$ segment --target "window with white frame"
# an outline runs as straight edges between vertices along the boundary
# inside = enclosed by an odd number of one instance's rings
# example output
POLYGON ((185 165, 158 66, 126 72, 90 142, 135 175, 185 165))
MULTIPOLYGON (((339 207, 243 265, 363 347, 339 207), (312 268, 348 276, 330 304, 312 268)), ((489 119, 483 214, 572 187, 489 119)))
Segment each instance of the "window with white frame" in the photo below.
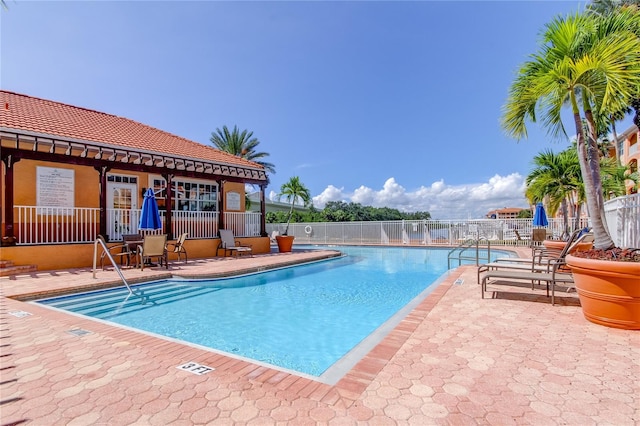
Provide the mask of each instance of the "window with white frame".
MULTIPOLYGON (((218 185, 210 181, 206 181, 191 179, 177 178, 172 181, 172 210, 189 211, 217 211, 218 185)), ((160 177, 152 177, 152 185, 160 209, 166 210, 165 200, 166 194, 166 182, 164 178, 160 177)))

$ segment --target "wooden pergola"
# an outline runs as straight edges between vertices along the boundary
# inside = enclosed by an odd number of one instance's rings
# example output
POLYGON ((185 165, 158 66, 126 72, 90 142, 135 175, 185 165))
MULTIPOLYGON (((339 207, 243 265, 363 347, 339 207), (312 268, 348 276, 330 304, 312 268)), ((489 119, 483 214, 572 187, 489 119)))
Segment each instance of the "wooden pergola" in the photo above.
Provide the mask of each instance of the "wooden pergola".
MULTIPOLYGON (((218 197, 218 207, 220 214, 224 211, 223 187, 226 182, 236 182, 260 186, 261 221, 260 226, 260 236, 266 236, 265 223, 265 190, 268 183, 268 177, 264 169, 257 164, 245 161, 246 165, 218 162, 141 149, 133 148, 95 141, 65 138, 17 129, 0 127, 0 137, 2 141, 0 156, 5 167, 3 211, 5 227, 4 232, 6 240, 14 240, 14 165, 22 159, 37 160, 46 162, 86 166, 95 169, 97 173, 96 182, 99 186, 99 200, 100 216, 99 233, 106 237, 107 215, 107 173, 113 170, 142 172, 160 175, 166 180, 168 189, 175 177, 186 177, 213 181, 219 186, 218 197)), ((169 238, 173 238, 171 221, 172 199, 172 191, 168 190, 166 194, 166 207, 167 211, 165 227, 169 238)), ((219 214, 219 227, 224 228, 224 215, 219 214)))

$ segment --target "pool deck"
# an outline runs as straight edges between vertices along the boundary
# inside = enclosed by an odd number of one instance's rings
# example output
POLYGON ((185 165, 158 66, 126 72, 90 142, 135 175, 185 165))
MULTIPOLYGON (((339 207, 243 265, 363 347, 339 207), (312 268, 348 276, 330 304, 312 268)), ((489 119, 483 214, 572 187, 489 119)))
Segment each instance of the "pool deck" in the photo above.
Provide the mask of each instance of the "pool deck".
MULTIPOLYGON (((557 305, 552 307, 542 287, 533 291, 527 286, 490 286, 486 299, 481 299, 474 266, 462 266, 453 272, 367 355, 333 386, 214 352, 72 315, 18 300, 57 294, 77 288, 94 288, 119 282, 115 271, 98 271, 95 280, 90 269, 32 273, 0 279, 0 424, 69 425, 315 424, 516 425, 635 425, 640 424, 640 333, 597 326, 584 319, 575 292, 556 292, 557 305), (176 367, 191 362, 216 369, 201 376, 176 367), (87 334, 69 333, 83 329, 87 334)), ((170 263, 170 268, 125 269, 124 274, 130 282, 166 277, 170 274, 189 276, 222 276, 299 263, 332 255, 327 252, 295 251, 289 254, 275 253, 235 259, 201 259, 170 263)))

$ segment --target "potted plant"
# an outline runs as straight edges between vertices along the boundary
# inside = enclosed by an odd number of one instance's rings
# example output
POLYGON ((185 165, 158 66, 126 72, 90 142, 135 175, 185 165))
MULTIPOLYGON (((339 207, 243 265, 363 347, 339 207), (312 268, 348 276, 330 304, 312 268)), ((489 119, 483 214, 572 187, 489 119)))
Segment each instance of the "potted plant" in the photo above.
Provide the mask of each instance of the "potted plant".
POLYGON ((289 236, 288 233, 289 226, 293 213, 294 204, 300 201, 304 202, 304 206, 308 206, 311 201, 310 191, 301 183, 299 177, 295 176, 290 178, 290 180, 282 185, 278 197, 279 201, 284 196, 291 205, 288 215, 286 227, 282 235, 276 235, 276 241, 280 252, 291 252, 294 240, 294 236, 289 236))
POLYGON ((611 327, 636 330, 640 329, 640 249, 625 249, 615 248, 610 250, 595 249, 573 253, 567 256, 566 260, 571 269, 585 318, 592 322, 611 327))
MULTIPOLYGON (((600 151, 597 145, 598 136, 606 132, 605 122, 613 125, 615 117, 623 116, 634 100, 640 98, 640 14, 635 7, 615 7, 605 13, 584 12, 556 18, 544 28, 541 50, 524 63, 511 87, 502 118, 502 126, 509 134, 518 138, 527 137, 526 121, 536 122, 539 118, 553 136, 567 135, 560 115, 565 105, 569 105, 575 127, 580 173, 591 224, 595 238, 594 248, 603 251, 604 260, 588 253, 590 266, 586 266, 578 255, 567 256, 566 261, 574 273, 577 289, 586 319, 596 323, 615 327, 638 328, 637 324, 622 323, 616 318, 607 318, 620 310, 612 308, 610 298, 621 296, 620 284, 613 284, 619 264, 624 263, 630 269, 621 275, 635 290, 627 290, 625 297, 633 297, 640 288, 640 265, 634 256, 627 262, 621 262, 620 253, 608 231, 604 211, 604 198, 600 168, 600 151), (584 296, 598 293, 599 297, 586 300, 584 296), (591 307, 600 303, 610 306, 591 307)), ((633 123, 638 123, 638 110, 633 123)))

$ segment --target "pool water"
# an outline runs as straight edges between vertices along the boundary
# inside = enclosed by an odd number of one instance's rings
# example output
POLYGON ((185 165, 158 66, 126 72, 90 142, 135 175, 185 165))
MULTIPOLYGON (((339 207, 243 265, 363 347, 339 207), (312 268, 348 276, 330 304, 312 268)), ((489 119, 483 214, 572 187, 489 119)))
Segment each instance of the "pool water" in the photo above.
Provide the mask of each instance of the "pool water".
MULTIPOLYGON (((135 294, 129 297, 125 287, 43 300, 37 302, 61 309, 184 341, 317 377, 321 375, 417 296, 424 298, 447 269, 447 249, 408 248, 338 247, 347 256, 325 261, 228 279, 200 280, 169 279, 133 286, 135 294)), ((495 252, 496 257, 506 253, 495 252)))

